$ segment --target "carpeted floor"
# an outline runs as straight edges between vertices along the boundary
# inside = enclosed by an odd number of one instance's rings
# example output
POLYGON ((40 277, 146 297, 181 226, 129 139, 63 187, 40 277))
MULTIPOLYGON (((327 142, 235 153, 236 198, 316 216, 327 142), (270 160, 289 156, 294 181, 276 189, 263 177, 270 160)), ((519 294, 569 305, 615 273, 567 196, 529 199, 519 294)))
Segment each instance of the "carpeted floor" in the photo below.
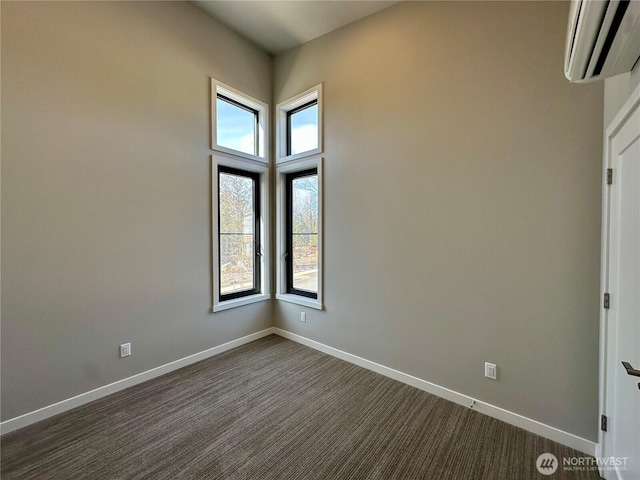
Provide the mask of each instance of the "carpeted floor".
POLYGON ((534 464, 539 454, 550 451, 562 462, 563 457, 585 457, 581 453, 401 383, 282 338, 273 335, 1 437, 1 475, 3 480, 18 479, 214 479, 299 480, 368 479, 507 480, 526 479, 600 479, 596 472, 567 472, 561 467, 551 476, 539 475, 534 464))

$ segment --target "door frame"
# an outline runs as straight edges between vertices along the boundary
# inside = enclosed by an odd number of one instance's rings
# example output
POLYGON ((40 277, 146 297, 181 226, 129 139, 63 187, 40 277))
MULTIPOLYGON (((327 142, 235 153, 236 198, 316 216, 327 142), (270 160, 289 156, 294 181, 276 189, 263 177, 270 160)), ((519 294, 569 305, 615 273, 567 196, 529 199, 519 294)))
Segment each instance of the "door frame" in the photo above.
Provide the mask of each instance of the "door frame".
MULTIPOLYGON (((604 294, 608 293, 609 283, 610 229, 610 215, 611 191, 606 182, 607 172, 611 167, 612 147, 612 140, 635 110, 640 107, 640 84, 635 88, 619 111, 606 129, 604 141, 602 206, 601 243, 601 267, 600 316, 599 375, 599 403, 598 426, 598 443, 596 447, 596 457, 600 459, 605 451, 606 435, 600 428, 600 415, 607 415, 608 410, 606 394, 607 376, 608 315, 609 311, 603 307, 604 294)), ((600 474, 604 479, 607 472, 600 470, 600 474)))

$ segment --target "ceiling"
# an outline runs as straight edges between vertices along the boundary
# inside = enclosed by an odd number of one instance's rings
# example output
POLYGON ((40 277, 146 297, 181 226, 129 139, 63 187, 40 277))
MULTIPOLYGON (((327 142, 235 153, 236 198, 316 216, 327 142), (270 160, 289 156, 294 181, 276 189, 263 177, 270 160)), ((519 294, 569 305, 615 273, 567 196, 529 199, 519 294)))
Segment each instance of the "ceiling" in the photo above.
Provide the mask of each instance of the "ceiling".
POLYGON ((398 2, 400 0, 290 0, 286 1, 260 0, 195 0, 194 3, 217 19, 270 53, 274 54, 283 52, 322 35, 384 9, 398 2))

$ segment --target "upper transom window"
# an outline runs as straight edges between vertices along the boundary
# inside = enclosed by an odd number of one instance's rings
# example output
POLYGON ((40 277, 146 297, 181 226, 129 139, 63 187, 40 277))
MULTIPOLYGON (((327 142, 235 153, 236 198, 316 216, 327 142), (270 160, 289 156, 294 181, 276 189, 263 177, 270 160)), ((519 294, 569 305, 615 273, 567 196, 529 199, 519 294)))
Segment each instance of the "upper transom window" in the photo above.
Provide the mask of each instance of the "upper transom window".
POLYGON ((258 133, 259 129, 258 118, 258 111, 233 100, 219 93, 216 100, 217 104, 217 139, 218 145, 239 151, 247 154, 258 155, 258 133))
POLYGON ((287 113, 287 155, 293 155, 317 149, 318 147, 318 103, 316 99, 288 112, 287 113))
POLYGON ((268 105, 250 96, 212 79, 212 113, 211 117, 212 129, 212 149, 267 163, 268 139, 267 123, 268 119, 268 105))
POLYGON ((295 159, 317 154, 322 152, 322 85, 320 84, 277 105, 277 163, 287 162, 295 159))

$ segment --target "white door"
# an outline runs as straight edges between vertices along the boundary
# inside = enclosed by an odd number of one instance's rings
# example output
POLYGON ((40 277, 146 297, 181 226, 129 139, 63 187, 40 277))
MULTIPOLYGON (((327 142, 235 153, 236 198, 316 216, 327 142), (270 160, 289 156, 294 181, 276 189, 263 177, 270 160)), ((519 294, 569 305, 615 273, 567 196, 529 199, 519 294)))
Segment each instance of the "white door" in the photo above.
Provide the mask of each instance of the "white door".
POLYGON ((612 169, 612 183, 608 188, 608 227, 605 223, 609 256, 605 261, 606 268, 605 287, 610 295, 609 308, 604 315, 606 338, 605 342, 604 411, 607 417, 607 432, 600 435, 604 459, 614 457, 614 463, 609 462, 610 467, 605 466, 602 472, 606 479, 640 480, 640 377, 629 374, 621 362, 626 362, 640 371, 640 107, 635 94, 640 92, 639 87, 608 132, 607 153, 608 167, 612 169))

